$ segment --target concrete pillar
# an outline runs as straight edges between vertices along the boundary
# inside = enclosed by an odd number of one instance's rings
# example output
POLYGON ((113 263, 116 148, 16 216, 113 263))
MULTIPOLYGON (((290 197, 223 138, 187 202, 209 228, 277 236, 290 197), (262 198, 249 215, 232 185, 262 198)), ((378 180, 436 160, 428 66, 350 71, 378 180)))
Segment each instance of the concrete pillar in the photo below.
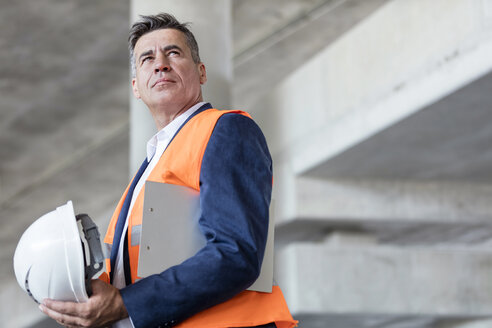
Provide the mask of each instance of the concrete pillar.
MULTIPOLYGON (((130 4, 130 19, 132 23, 138 19, 140 15, 150 15, 165 12, 172 14, 181 22, 191 22, 190 27, 198 43, 200 51, 200 56, 206 67, 208 80, 203 89, 203 100, 212 103, 213 107, 228 109, 231 103, 231 96, 230 85, 232 81, 232 43, 231 4, 230 0, 209 0, 197 1, 187 0, 183 1, 161 0, 150 0, 140 1, 132 0, 130 4)), ((134 174, 145 157, 145 145, 147 141, 156 131, 154 122, 145 104, 130 95, 130 174, 134 174)))
MULTIPOLYGON (((230 0, 204 0, 200 1, 186 0, 181 1, 163 0, 131 0, 130 18, 131 22, 138 20, 139 16, 166 12, 174 15, 179 21, 192 23, 190 27, 196 38, 199 46, 201 58, 206 67, 208 80, 203 89, 204 101, 211 102, 213 106, 217 108, 228 109, 231 103, 231 96, 230 85, 232 81, 232 28, 231 19, 232 13, 230 0)), ((145 145, 147 141, 156 131, 155 125, 147 108, 141 101, 137 100, 131 94, 130 109, 130 175, 135 173, 145 156, 145 145)))

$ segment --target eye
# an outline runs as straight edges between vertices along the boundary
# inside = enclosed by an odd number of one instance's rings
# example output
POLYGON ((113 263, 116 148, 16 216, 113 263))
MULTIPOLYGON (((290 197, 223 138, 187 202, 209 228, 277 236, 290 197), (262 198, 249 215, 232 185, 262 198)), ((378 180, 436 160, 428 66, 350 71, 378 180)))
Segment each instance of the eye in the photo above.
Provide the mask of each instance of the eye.
POLYGON ((173 50, 168 52, 168 56, 178 56, 180 54, 177 50, 173 50))
POLYGON ((154 57, 150 56, 146 56, 148 57, 144 57, 142 60, 142 64, 152 59, 154 57))

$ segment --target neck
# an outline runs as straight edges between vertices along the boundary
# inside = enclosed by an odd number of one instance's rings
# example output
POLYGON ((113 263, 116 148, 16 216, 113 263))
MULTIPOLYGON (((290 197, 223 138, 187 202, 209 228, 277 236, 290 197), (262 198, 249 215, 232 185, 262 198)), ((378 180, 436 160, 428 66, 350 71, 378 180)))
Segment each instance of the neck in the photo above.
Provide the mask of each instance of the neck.
POLYGON ((173 108, 169 105, 161 107, 162 108, 151 109, 151 113, 152 115, 158 131, 165 127, 177 117, 185 112, 190 108, 203 100, 200 96, 198 99, 185 105, 177 106, 173 108))

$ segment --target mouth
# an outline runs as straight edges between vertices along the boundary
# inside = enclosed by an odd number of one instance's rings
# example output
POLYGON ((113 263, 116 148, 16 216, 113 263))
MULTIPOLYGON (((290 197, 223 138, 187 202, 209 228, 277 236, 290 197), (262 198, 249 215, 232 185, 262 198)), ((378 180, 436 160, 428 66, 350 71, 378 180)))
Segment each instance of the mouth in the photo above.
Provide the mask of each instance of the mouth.
POLYGON ((164 78, 160 78, 162 79, 159 79, 152 84, 152 88, 153 87, 160 85, 164 85, 174 83, 176 82, 170 79, 164 78))

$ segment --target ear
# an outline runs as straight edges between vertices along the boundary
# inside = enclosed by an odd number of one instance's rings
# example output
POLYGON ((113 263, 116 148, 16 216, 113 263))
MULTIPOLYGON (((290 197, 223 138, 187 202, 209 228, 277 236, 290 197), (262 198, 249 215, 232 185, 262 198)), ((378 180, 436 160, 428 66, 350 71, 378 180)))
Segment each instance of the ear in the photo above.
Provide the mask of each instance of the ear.
POLYGON ((200 62, 198 65, 198 67, 200 78, 200 84, 205 84, 206 80, 207 82, 206 69, 204 64, 200 62))
POLYGON ((136 99, 140 99, 141 98, 140 96, 136 82, 136 78, 132 78, 132 90, 134 95, 136 99))

